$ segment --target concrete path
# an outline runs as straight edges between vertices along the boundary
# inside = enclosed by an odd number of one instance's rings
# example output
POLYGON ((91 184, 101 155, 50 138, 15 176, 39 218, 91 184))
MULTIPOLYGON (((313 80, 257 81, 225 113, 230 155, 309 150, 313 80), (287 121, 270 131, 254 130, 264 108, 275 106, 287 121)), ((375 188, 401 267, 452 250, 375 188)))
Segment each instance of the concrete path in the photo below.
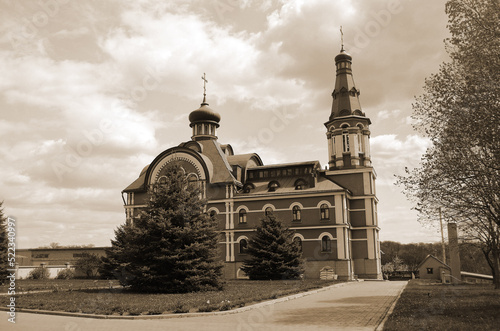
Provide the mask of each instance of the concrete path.
POLYGON ((378 326, 397 297, 407 282, 369 281, 352 283, 295 299, 264 306, 238 313, 230 314, 166 319, 146 320, 122 320, 83 318, 25 313, 17 313, 15 325, 7 321, 7 312, 0 312, 0 330, 75 331, 93 330, 97 331, 160 330, 215 330, 219 331, 226 330, 248 331, 261 330, 373 330, 378 326))

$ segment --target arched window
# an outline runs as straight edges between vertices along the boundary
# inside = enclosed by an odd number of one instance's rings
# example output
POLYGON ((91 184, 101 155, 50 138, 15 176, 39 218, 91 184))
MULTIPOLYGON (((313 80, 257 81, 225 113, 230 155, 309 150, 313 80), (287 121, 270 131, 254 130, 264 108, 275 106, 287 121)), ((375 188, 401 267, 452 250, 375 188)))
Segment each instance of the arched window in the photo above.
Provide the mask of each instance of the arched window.
POLYGON ((248 247, 248 241, 245 239, 241 239, 239 243, 239 253, 242 254, 246 254, 248 247))
POLYGON ((320 210, 321 220, 328 220, 329 218, 329 208, 327 204, 323 204, 320 206, 320 210))
POLYGON ((197 187, 198 185, 198 177, 195 173, 191 173, 187 176, 188 184, 191 187, 197 187))
POLYGON ((343 152, 348 152, 350 151, 350 147, 349 136, 348 132, 344 131, 342 135, 343 139, 343 152))
MULTIPOLYGON (((255 189, 255 186, 251 183, 246 183, 243 187, 243 193, 250 193, 252 189, 255 189)), ((254 173, 249 173, 252 174, 254 173)))
POLYGON ((293 217, 293 221, 301 221, 301 208, 299 206, 295 205, 292 210, 293 217))
POLYGON ((239 223, 247 223, 247 211, 245 209, 241 209, 239 212, 239 223))
POLYGON ((324 252, 331 252, 331 239, 327 236, 326 235, 322 237, 321 242, 321 251, 324 252))
POLYGON ((265 216, 271 216, 273 213, 273 209, 271 207, 267 207, 265 210, 265 216))
POLYGON ((294 243, 298 246, 300 251, 302 251, 302 241, 300 237, 295 237, 293 240, 294 243))
POLYGON ((302 190, 307 188, 307 184, 306 181, 301 178, 297 180, 296 180, 294 184, 295 188, 295 190, 302 190))
POLYGON ((211 210, 210 212, 210 216, 213 217, 217 216, 217 212, 215 210, 211 210))
POLYGON ((277 188, 281 187, 280 186, 278 182, 276 181, 271 181, 268 185, 268 192, 275 192, 277 188))

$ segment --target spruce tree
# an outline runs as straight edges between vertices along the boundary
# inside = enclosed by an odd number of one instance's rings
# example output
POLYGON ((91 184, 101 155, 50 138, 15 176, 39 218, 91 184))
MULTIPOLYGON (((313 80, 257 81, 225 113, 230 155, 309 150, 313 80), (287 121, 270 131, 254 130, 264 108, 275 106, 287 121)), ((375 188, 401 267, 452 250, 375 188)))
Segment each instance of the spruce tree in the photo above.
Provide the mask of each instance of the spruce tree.
POLYGON ((7 219, 4 215, 2 206, 4 201, 0 201, 0 284, 4 284, 7 280, 6 276, 10 273, 6 270, 9 269, 8 262, 8 247, 7 224, 7 219))
POLYGON ((174 293, 218 289, 222 288, 222 263, 217 260, 217 219, 204 212, 204 202, 200 198, 200 189, 189 184, 183 171, 177 166, 169 164, 166 175, 167 179, 165 183, 154 185, 150 191, 150 200, 139 218, 132 224, 124 224, 115 231, 115 238, 104 262, 113 272, 117 275, 123 285, 130 285, 132 289, 150 292, 167 292, 174 293))
POLYGON ((257 228, 255 236, 249 242, 247 252, 252 257, 245 261, 241 269, 248 275, 250 279, 259 280, 297 279, 303 271, 303 262, 301 250, 298 244, 293 241, 294 231, 290 230, 280 221, 274 215, 270 214, 261 220, 261 224, 257 228))

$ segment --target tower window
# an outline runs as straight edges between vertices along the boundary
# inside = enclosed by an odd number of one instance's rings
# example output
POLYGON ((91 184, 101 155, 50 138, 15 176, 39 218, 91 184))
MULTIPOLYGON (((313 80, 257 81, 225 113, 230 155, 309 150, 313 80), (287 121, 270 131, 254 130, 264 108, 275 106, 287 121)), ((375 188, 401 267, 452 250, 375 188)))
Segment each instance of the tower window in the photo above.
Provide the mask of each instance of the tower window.
POLYGON ((241 209, 239 212, 239 222, 240 224, 244 224, 247 223, 247 213, 245 209, 241 209))
POLYGON ((329 209, 327 204, 323 204, 320 206, 320 210, 321 220, 329 220, 329 209))
POLYGON ((322 237, 321 242, 321 251, 324 252, 331 252, 331 239, 327 236, 326 235, 322 237))
POLYGON ((350 146, 349 137, 348 133, 344 133, 342 134, 343 138, 343 152, 349 152, 350 150, 350 146))
POLYGON ((265 210, 265 216, 271 216, 273 213, 273 209, 271 207, 267 207, 265 210))
POLYGON ((293 220, 294 221, 301 221, 301 208, 299 206, 295 205, 292 210, 293 220))

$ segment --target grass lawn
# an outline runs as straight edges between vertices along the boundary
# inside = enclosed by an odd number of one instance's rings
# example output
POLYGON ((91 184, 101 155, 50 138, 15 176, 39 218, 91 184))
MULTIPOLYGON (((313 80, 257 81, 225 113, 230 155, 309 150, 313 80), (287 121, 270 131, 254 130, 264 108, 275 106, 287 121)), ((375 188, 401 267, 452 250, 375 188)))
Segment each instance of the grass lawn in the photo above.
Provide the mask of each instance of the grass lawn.
MULTIPOLYGON (((71 282, 76 282, 80 280, 45 280, 46 285, 50 289, 59 283, 64 284, 65 291, 61 285, 58 290, 44 293, 21 294, 16 296, 16 308, 23 308, 112 315, 138 315, 171 313, 204 312, 219 310, 228 310, 261 301, 280 297, 330 285, 340 281, 303 280, 267 281, 229 280, 223 291, 211 291, 181 294, 146 294, 134 293, 120 288, 109 290, 79 290, 77 285, 70 286, 71 282), (67 291, 68 287, 74 290, 67 291), (52 282, 52 287, 48 286, 52 282)), ((5 307, 10 297, 2 295, 0 299, 0 305, 5 307)), ((23 287, 29 285, 20 280, 17 285, 23 287)))
POLYGON ((500 290, 494 290, 493 285, 445 285, 427 282, 422 280, 412 280, 408 284, 397 303, 393 312, 385 323, 384 330, 500 330, 500 290))
MULTIPOLYGON (((77 279, 72 279, 68 280, 64 279, 45 279, 41 280, 24 279, 20 280, 16 280, 16 292, 24 292, 50 290, 56 291, 61 290, 81 290, 85 289, 108 288, 110 284, 108 280, 77 279)), ((6 293, 9 286, 8 282, 5 284, 0 286, 0 293, 6 293)), ((112 283, 113 287, 119 287, 119 284, 118 280, 113 280, 112 283)))

